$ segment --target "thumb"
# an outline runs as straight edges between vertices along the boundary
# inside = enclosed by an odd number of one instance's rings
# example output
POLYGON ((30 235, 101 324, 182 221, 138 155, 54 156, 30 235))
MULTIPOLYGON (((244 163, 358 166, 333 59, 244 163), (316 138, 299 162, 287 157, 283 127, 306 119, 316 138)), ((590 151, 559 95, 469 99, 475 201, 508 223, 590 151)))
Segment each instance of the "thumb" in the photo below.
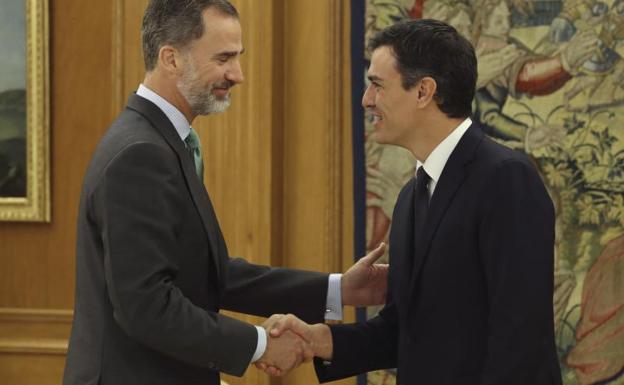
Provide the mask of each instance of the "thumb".
POLYGON ((270 333, 271 337, 278 337, 282 335, 285 331, 290 330, 295 328, 296 326, 293 321, 292 316, 288 315, 282 317, 271 326, 270 333))
POLYGON ((269 332, 270 336, 275 338, 281 336, 284 332, 288 330, 289 328, 287 324, 284 319, 280 319, 282 320, 277 321, 271 325, 269 332))
POLYGON ((310 333, 308 329, 308 325, 296 317, 292 315, 288 315, 276 323, 273 327, 270 332, 272 337, 276 337, 289 330, 298 335, 305 340, 309 342, 311 338, 310 333))
POLYGON ((378 247, 370 252, 360 260, 363 263, 370 265, 374 264, 380 257, 384 255, 386 248, 386 244, 383 242, 381 242, 378 247))

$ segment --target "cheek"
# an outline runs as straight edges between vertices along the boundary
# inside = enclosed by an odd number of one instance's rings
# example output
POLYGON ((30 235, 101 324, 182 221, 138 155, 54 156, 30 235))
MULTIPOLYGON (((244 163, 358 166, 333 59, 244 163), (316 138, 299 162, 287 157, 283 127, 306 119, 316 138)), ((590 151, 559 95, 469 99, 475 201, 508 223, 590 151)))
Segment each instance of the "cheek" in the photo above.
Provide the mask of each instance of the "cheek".
POLYGON ((393 112, 396 121, 402 126, 410 126, 412 122, 418 119, 418 109, 414 108, 411 104, 404 100, 402 102, 398 102, 394 105, 393 112))
POLYGON ((224 73, 222 69, 217 66, 213 65, 206 65, 206 66, 199 68, 197 72, 202 83, 209 84, 221 82, 223 81, 224 73))
POLYGON ((385 110, 385 106, 387 101, 385 90, 382 89, 375 93, 375 105, 379 108, 383 110, 385 110))
POLYGON ((203 82, 207 85, 212 85, 210 84, 218 83, 222 81, 222 77, 218 73, 214 71, 210 71, 203 74, 201 78, 203 82))
POLYGON ((377 105, 381 112, 382 111, 386 120, 392 119, 396 117, 395 115, 400 112, 405 101, 401 99, 401 96, 393 92, 389 92, 385 91, 380 94, 377 99, 377 105))

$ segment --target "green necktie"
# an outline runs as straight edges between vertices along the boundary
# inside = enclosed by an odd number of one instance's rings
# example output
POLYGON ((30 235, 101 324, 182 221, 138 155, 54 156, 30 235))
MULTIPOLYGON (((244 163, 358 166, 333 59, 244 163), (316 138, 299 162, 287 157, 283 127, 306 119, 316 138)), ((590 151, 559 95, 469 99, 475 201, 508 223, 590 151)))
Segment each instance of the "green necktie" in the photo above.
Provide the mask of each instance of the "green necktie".
POLYGON ((203 161, 201 153, 201 146, 199 138, 195 130, 191 126, 189 134, 185 140, 186 146, 190 153, 192 158, 193 158, 196 172, 201 182, 203 183, 203 174, 204 172, 203 161))

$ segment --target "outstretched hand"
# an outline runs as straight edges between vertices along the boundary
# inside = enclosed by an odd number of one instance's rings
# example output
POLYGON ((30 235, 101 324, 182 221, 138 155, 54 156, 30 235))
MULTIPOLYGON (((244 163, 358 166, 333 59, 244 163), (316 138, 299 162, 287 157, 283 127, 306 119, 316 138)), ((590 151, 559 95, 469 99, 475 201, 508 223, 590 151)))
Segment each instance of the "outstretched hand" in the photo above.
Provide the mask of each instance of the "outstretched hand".
POLYGON ((385 252, 386 244, 382 242, 378 247, 360 259, 350 268, 343 274, 341 282, 342 298, 343 305, 358 306, 369 306, 385 304, 387 288, 388 264, 374 264, 385 252))

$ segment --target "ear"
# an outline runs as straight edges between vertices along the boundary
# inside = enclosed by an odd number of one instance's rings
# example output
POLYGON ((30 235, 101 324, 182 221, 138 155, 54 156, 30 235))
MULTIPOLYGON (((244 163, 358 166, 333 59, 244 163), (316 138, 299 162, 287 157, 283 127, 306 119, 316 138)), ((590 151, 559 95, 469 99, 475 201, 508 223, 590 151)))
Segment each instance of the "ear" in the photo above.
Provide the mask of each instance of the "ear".
POLYGON ((432 78, 427 76, 422 78, 417 86, 417 103, 419 107, 425 107, 429 105, 434 99, 435 94, 437 89, 437 82, 432 78))
POLYGON ((170 74, 175 74, 179 72, 182 65, 182 57, 181 52, 177 49, 170 45, 164 45, 159 49, 158 62, 160 67, 170 74))

